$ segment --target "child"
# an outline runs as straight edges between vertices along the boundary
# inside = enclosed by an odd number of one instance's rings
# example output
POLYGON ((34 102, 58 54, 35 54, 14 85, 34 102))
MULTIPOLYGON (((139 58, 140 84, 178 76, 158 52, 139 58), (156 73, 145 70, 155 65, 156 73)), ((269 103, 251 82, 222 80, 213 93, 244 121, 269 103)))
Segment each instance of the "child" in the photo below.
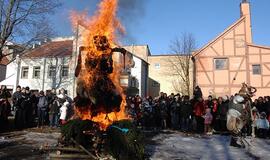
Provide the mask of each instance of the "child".
POLYGON ((256 125, 257 121, 260 117, 260 116, 256 107, 253 107, 252 110, 252 137, 256 137, 254 136, 258 133, 255 132, 257 132, 256 125))
POLYGON ((60 110, 60 124, 63 125, 67 123, 66 119, 67 121, 67 115, 68 107, 69 103, 67 101, 65 102, 64 103, 61 107, 60 110))
POLYGON ((267 113, 263 112, 260 114, 260 118, 258 119, 257 119, 256 123, 257 129, 257 133, 259 138, 266 138, 269 127, 269 123, 267 119, 266 118, 266 114, 267 113))
POLYGON ((210 135, 211 133, 211 125, 213 118, 212 114, 211 113, 211 109, 209 108, 206 109, 206 114, 203 116, 204 120, 204 128, 205 134, 206 134, 210 135))

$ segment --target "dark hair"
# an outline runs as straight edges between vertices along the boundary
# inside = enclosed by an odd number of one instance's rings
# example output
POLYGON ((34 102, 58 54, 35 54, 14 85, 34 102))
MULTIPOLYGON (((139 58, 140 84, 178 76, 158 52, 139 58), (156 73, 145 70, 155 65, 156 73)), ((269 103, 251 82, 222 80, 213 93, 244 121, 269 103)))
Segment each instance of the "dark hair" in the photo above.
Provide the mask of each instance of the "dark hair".
POLYGON ((19 87, 21 90, 21 86, 19 84, 16 88, 18 89, 19 87))
POLYGON ((24 90, 28 90, 29 92, 30 88, 28 86, 24 88, 26 89, 24 90))
POLYGON ((42 95, 44 95, 44 91, 42 91, 38 92, 42 95))

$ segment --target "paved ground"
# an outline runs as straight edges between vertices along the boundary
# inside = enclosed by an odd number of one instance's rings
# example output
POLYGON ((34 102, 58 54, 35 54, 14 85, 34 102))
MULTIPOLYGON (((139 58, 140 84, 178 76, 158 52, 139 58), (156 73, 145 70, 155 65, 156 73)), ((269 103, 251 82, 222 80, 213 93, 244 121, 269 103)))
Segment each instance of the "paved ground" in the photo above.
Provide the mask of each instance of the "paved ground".
POLYGON ((34 128, 21 131, 16 131, 5 133, 0 134, 0 159, 3 160, 32 160, 41 159, 39 160, 48 159, 48 154, 43 152, 42 153, 42 148, 47 147, 54 146, 57 144, 57 140, 60 135, 59 130, 57 129, 51 129, 47 127, 46 128, 40 129, 34 128))
MULTIPOLYGON (((211 160, 225 160, 229 159, 236 160, 263 159, 269 159, 270 151, 270 139, 252 139, 248 136, 247 140, 253 145, 244 149, 240 149, 229 146, 230 137, 220 135, 202 136, 195 134, 188 135, 181 132, 173 131, 164 131, 158 134, 157 132, 155 136, 150 136, 147 140, 146 152, 149 156, 149 159, 158 160, 190 160, 194 159, 211 160)), ((42 152, 41 148, 54 146, 57 144, 57 140, 60 135, 59 130, 46 127, 47 128, 40 129, 34 128, 21 131, 16 131, 0 134, 0 160, 24 160, 48 159, 48 153, 42 152)))
POLYGON ((194 159, 211 160, 225 160, 229 159, 236 160, 263 159, 269 159, 270 151, 270 139, 257 139, 259 138, 252 139, 249 137, 247 137, 247 141, 253 145, 244 149, 240 149, 233 147, 229 146, 230 136, 214 135, 208 136, 192 135, 188 135, 180 132, 174 131, 167 131, 153 137, 151 143, 145 148, 150 155, 150 159, 157 160, 180 160, 185 159, 190 160, 194 159))

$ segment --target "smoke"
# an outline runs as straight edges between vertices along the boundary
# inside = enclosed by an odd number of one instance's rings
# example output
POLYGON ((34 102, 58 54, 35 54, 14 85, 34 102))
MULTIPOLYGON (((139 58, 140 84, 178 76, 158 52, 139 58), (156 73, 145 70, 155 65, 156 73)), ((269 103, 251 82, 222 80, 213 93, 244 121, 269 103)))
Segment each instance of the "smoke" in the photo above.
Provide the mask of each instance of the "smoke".
POLYGON ((135 39, 132 35, 131 30, 136 27, 136 28, 139 27, 140 23, 140 21, 145 14, 145 11, 147 0, 118 0, 118 16, 123 24, 126 30, 126 34, 125 37, 123 37, 125 41, 131 42, 135 43, 135 39))

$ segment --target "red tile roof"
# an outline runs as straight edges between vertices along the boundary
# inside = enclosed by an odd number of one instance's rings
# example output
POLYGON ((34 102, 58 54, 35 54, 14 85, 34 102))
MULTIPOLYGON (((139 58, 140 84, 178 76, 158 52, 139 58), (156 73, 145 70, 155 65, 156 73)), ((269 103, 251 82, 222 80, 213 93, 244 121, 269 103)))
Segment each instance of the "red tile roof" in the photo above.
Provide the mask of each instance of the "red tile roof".
POLYGON ((72 54, 73 45, 73 41, 71 40, 67 40, 63 41, 55 41, 47 42, 47 43, 42 45, 27 52, 23 54, 22 58, 30 58, 47 57, 56 57, 71 56, 72 54))
POLYGON ((10 61, 7 57, 3 57, 0 62, 0 65, 8 65, 10 61))

